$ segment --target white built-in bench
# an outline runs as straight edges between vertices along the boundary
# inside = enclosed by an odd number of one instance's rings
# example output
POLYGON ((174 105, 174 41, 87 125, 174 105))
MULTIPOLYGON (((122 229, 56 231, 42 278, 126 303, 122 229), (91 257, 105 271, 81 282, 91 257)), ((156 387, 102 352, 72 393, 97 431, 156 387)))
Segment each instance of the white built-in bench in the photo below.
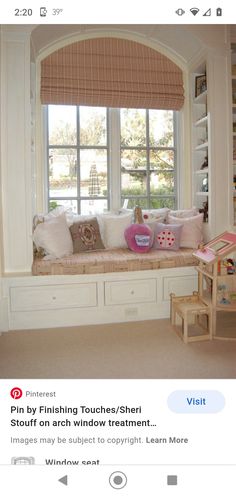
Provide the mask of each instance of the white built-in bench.
POLYGON ((170 314, 170 292, 179 295, 186 295, 197 289, 197 273, 195 269, 196 259, 192 255, 192 249, 182 249, 176 252, 170 251, 151 251, 146 254, 138 254, 125 249, 120 249, 89 253, 83 253, 61 259, 50 261, 35 257, 33 265, 33 274, 44 275, 38 278, 33 275, 4 278, 3 283, 3 307, 5 316, 3 330, 33 329, 74 326, 168 318, 170 314))

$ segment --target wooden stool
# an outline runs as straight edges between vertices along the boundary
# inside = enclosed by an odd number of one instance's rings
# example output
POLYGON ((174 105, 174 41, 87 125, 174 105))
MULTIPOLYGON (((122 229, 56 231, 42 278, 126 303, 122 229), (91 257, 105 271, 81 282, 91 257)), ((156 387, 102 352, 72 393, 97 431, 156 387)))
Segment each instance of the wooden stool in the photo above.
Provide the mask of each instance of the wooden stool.
POLYGON ((212 339, 212 321, 211 308, 207 305, 199 298, 199 294, 197 292, 193 292, 193 295, 183 296, 177 296, 173 293, 170 294, 171 302, 171 324, 176 326, 176 314, 182 319, 182 333, 180 333, 175 329, 178 335, 183 339, 184 343, 187 343, 193 341, 207 340, 212 339), (188 324, 194 319, 195 324, 196 323, 206 331, 205 334, 201 334, 193 336, 189 336, 188 331, 188 324), (207 321, 207 328, 201 324, 201 316, 206 315, 207 321))

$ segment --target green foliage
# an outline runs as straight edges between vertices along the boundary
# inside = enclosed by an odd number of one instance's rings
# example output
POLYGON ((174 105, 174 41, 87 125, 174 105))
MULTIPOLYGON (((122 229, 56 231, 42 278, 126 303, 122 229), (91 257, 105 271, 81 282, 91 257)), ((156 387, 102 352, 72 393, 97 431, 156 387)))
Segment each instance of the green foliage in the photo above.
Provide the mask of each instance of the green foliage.
POLYGON ((49 211, 51 211, 56 208, 60 206, 60 204, 55 200, 51 200, 49 203, 49 211))
POLYGON ((128 208, 133 208, 137 205, 143 208, 154 208, 152 209, 168 207, 169 208, 174 208, 175 202, 174 196, 173 198, 164 195, 172 195, 173 193, 172 188, 165 187, 161 187, 155 190, 151 191, 151 195, 149 204, 147 198, 140 198, 140 196, 144 196, 143 190, 139 186, 134 188, 126 188, 122 189, 122 198, 123 200, 129 198, 129 200, 128 204, 128 208), (136 198, 130 198, 130 196, 136 196, 136 198))
MULTIPOLYGON (((135 198, 131 198, 129 199, 127 208, 131 209, 135 207, 136 206, 140 206, 141 208, 150 209, 157 209, 166 207, 167 208, 174 209, 175 207, 175 203, 174 198, 162 197, 164 198, 150 198, 150 204, 148 204, 148 200, 143 198, 137 198, 139 197, 135 198)), ((122 197, 122 204, 124 200, 128 197, 122 197)))
MULTIPOLYGON (((122 196, 128 196, 126 197, 133 196, 144 196, 147 190, 143 190, 143 188, 139 186, 134 186, 136 187, 126 188, 122 188, 122 196)), ((151 188, 150 194, 153 195, 169 195, 173 194, 173 187, 171 186, 161 186, 157 188, 151 188)))

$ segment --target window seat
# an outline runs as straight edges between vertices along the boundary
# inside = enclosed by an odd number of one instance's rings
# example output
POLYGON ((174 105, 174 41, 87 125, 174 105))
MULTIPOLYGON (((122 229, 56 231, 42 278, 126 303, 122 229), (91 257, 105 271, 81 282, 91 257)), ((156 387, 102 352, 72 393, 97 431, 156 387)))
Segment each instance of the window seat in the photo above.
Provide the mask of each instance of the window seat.
POLYGON ((125 248, 123 249, 116 249, 88 252, 83 252, 59 259, 50 260, 46 260, 38 255, 35 256, 32 266, 32 274, 36 276, 51 275, 68 275, 91 274, 151 270, 170 268, 193 266, 198 265, 198 261, 193 255, 193 249, 183 248, 177 251, 163 250, 151 250, 147 253, 143 254, 136 253, 125 248))

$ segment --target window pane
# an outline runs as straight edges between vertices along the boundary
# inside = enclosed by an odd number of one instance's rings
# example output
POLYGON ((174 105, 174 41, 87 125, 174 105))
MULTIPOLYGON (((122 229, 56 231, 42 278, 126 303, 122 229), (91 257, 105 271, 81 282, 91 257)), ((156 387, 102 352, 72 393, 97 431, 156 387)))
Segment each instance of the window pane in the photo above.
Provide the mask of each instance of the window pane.
POLYGON ((144 208, 159 208, 163 206, 174 208, 176 188, 175 183, 174 116, 174 111, 135 109, 113 109, 113 117, 110 123, 110 109, 96 107, 57 105, 48 105, 49 200, 50 206, 63 205, 77 212, 77 207, 80 212, 91 215, 111 207, 109 198, 117 203, 116 193, 110 191, 109 180, 108 162, 119 166, 117 159, 113 160, 113 152, 116 158, 120 152, 121 159, 120 164, 122 203, 127 199, 129 208, 134 208, 137 204, 144 208), (116 135, 116 139, 111 142, 112 149, 108 151, 108 137, 107 128, 111 125, 115 127, 109 130, 116 135), (119 122, 121 134, 119 134, 119 122))
POLYGON ((106 112, 106 108, 86 107, 80 107, 80 146, 106 146, 107 142, 107 136, 106 129, 107 125, 106 112))
POLYGON ((150 146, 156 146, 173 147, 174 143, 173 134, 173 111, 163 110, 149 110, 149 136, 150 146))
POLYGON ((97 199, 95 200, 81 200, 80 205, 81 203, 81 209, 80 213, 83 215, 92 215, 100 213, 103 213, 108 207, 108 203, 106 199, 99 200, 97 199))
POLYGON ((63 149, 49 149, 49 197, 61 197, 77 196, 77 188, 76 169, 77 165, 76 154, 76 150, 67 148, 63 149))
POLYGON ((153 170, 153 169, 170 170, 174 169, 174 152, 173 150, 153 151, 154 150, 150 151, 150 169, 153 170))
POLYGON ((122 151, 121 152, 121 168, 122 172, 126 172, 138 170, 142 170, 147 168, 146 150, 124 150, 122 151))
POLYGON ((121 188, 122 196, 141 195, 146 195, 147 193, 147 176, 146 172, 136 172, 134 173, 128 173, 122 174, 121 179, 121 188))
POLYGON ((150 200, 150 208, 152 208, 157 209, 166 207, 171 209, 175 209, 175 199, 173 198, 155 198, 151 197, 150 200))
POLYGON ((64 200, 58 199, 50 199, 49 202, 49 209, 51 210, 59 206, 64 206, 66 210, 69 210, 74 213, 77 213, 78 209, 77 208, 77 200, 65 199, 64 200))
POLYGON ((80 157, 80 196, 94 197, 95 196, 107 196, 107 150, 81 150, 80 157))
POLYGON ((54 105, 48 105, 48 115, 49 137, 49 145, 68 145, 68 146, 76 144, 76 106, 54 105))
POLYGON ((163 195, 174 194, 174 177, 172 173, 166 172, 152 172, 150 175, 150 190, 151 194, 159 195, 163 195))
POLYGON ((121 129, 121 146, 146 146, 146 110, 140 109, 120 109, 121 129))
MULTIPOLYGON (((135 208, 135 206, 139 206, 144 209, 147 209, 148 207, 148 200, 144 198, 131 198, 133 199, 128 199, 128 204, 126 208, 131 209, 135 208)), ((122 200, 122 204, 126 198, 127 200, 127 197, 123 197, 122 200)))

